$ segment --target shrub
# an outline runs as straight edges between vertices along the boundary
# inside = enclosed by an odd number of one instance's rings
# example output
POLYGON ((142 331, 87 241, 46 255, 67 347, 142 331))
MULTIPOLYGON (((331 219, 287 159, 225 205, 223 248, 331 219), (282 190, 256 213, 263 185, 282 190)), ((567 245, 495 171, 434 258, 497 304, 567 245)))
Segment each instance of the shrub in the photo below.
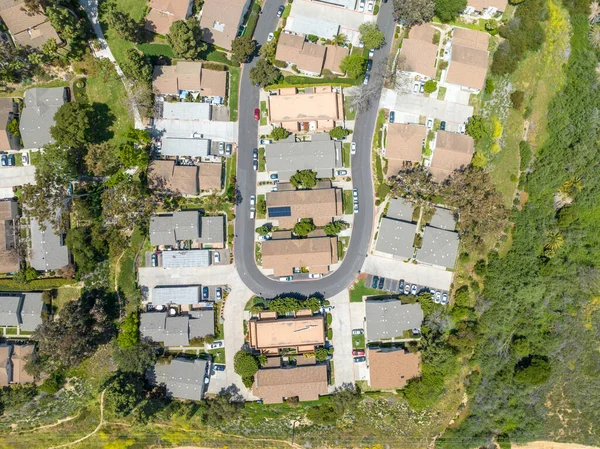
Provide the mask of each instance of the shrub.
POLYGON ((274 60, 273 65, 274 65, 279 68, 283 68, 287 67, 287 63, 284 61, 278 60, 274 60))
POLYGON ((270 137, 274 140, 281 140, 287 138, 289 135, 291 133, 282 127, 275 127, 270 134, 270 137))
POLYGON ((434 80, 428 80, 424 85, 424 92, 428 93, 432 93, 436 91, 437 89, 437 82, 434 80))
POLYGON ((521 110, 522 108, 523 103, 524 99, 524 92, 522 91, 517 90, 517 91, 512 92, 510 96, 513 107, 518 110, 521 110))
POLYGON ((319 39, 318 36, 311 34, 310 33, 307 37, 308 40, 313 43, 316 43, 318 40, 319 39))
POLYGON ((515 367, 515 373, 514 377, 516 381, 533 385, 540 385, 546 383, 551 374, 551 365, 545 357, 531 356, 519 361, 515 367))
POLYGON ((532 151, 529 142, 525 141, 521 141, 519 144, 520 156, 520 170, 525 171, 529 165, 531 161, 532 155, 532 151))
POLYGON ((495 86, 493 81, 491 78, 487 78, 486 80, 485 87, 485 92, 486 94, 490 94, 494 92, 495 88, 495 86))
POLYGON ((343 139, 350 134, 350 130, 347 129, 340 126, 337 126, 332 129, 329 132, 330 137, 334 139, 339 139, 339 140, 343 139))

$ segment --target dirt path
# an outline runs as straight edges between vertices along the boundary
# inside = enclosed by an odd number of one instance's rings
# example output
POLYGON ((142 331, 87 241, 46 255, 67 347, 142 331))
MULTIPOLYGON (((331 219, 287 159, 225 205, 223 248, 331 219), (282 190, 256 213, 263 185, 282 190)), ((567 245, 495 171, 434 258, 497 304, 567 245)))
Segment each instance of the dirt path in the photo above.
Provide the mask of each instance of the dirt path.
POLYGON ((104 423, 104 398, 105 390, 103 390, 100 396, 100 420, 96 428, 92 432, 85 436, 75 441, 56 446, 51 447, 48 449, 56 449, 71 446, 79 443, 89 438, 98 432, 104 423))
POLYGON ((513 449, 596 449, 596 447, 571 443, 564 443, 545 441, 537 441, 529 443, 523 444, 512 443, 511 445, 513 449))

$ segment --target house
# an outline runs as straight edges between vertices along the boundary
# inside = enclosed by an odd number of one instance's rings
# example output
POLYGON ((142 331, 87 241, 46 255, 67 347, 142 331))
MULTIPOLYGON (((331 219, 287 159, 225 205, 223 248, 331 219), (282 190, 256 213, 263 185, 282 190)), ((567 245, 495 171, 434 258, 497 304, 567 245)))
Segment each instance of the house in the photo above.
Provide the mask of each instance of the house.
POLYGON ((394 299, 385 299, 381 300, 365 300, 366 318, 366 337, 368 341, 378 341, 383 339, 402 338, 404 332, 420 328, 423 321, 424 315, 419 303, 411 304, 402 304, 400 300, 394 299))
POLYGON ((11 384, 20 384, 34 382, 34 377, 25 371, 26 358, 30 356, 34 350, 34 345, 22 345, 2 344, 0 347, 0 387, 5 387, 11 384))
POLYGON ((429 24, 423 24, 412 27, 407 38, 403 40, 402 44, 401 53, 406 59, 406 63, 409 68, 407 72, 419 74, 426 78, 432 79, 436 77, 436 62, 438 50, 438 45, 433 43, 435 33, 435 29, 429 24))
POLYGON ((311 141, 300 142, 296 142, 293 136, 285 140, 268 145, 265 150, 266 166, 267 172, 278 173, 278 179, 283 182, 289 181, 290 177, 298 171, 309 169, 316 172, 318 178, 329 178, 333 177, 333 173, 336 168, 342 167, 341 152, 342 146, 341 142, 332 141, 327 133, 320 135, 313 135, 311 141))
POLYGON ((160 96, 170 95, 179 97, 180 95, 189 93, 196 94, 206 97, 214 97, 225 98, 227 93, 227 72, 211 70, 203 68, 202 62, 184 61, 179 61, 176 65, 166 66, 154 66, 153 73, 153 88, 156 94, 160 96))
POLYGON ((370 373, 369 384, 370 388, 383 390, 390 389, 400 389, 405 387, 408 380, 421 376, 421 353, 412 353, 400 348, 386 348, 377 350, 369 349, 367 352, 370 373))
POLYGON ((170 28, 174 21, 185 20, 192 14, 192 8, 193 4, 192 0, 150 0, 148 7, 149 11, 146 17, 144 28, 150 32, 164 36, 170 32, 170 28))
POLYGON ((506 9, 507 4, 508 6, 508 0, 468 0, 466 9, 464 13, 468 15, 473 15, 477 16, 482 15, 489 17, 493 16, 497 13, 503 13, 506 9))
POLYGON ((280 349, 293 348, 299 353, 314 353, 315 347, 322 346, 325 342, 325 328, 323 316, 299 316, 292 318, 278 318, 276 312, 260 312, 257 318, 252 318, 248 323, 248 342, 250 349, 269 355, 278 355, 280 349))
POLYGON ((411 203, 401 198, 393 198, 389 200, 389 204, 387 208, 386 217, 391 219, 400 220, 408 222, 412 222, 413 211, 413 207, 411 203))
POLYGON ((178 346, 189 346, 189 339, 203 337, 214 334, 214 311, 211 307, 210 309, 192 309, 187 314, 179 316, 167 316, 167 312, 149 312, 140 314, 140 333, 141 337, 157 343, 163 343, 165 347, 178 346))
POLYGON ((324 189, 300 190, 269 192, 266 195, 267 219, 278 221, 278 228, 286 229, 290 229, 302 218, 311 218, 316 226, 324 226, 335 218, 343 215, 342 200, 342 193, 341 189, 329 188, 324 189))
POLYGON ((441 182, 454 171, 461 168, 469 165, 474 153, 474 142, 473 138, 467 135, 460 134, 443 131, 438 131, 436 138, 436 145, 434 150, 432 162, 429 170, 435 180, 441 182))
POLYGON ((223 185, 223 169, 222 164, 218 163, 203 163, 198 163, 199 176, 198 174, 199 186, 200 191, 221 190, 223 185))
POLYGON ((176 304, 183 305, 198 304, 201 298, 200 285, 190 285, 188 286, 157 286, 152 289, 152 303, 154 306, 159 305, 163 305, 176 304))
POLYGON ((154 385, 165 385, 167 397, 199 401, 202 399, 205 391, 205 379, 207 375, 208 362, 203 359, 198 359, 192 360, 181 358, 175 358, 170 363, 160 364, 156 364, 149 375, 150 382, 154 385))
POLYGON ((70 253, 65 242, 66 235, 64 233, 55 231, 51 223, 47 222, 43 224, 44 230, 36 218, 30 218, 30 235, 29 264, 35 269, 39 271, 50 271, 62 268, 71 263, 70 253))
POLYGON ((342 93, 335 90, 330 86, 320 86, 312 88, 310 93, 298 93, 296 88, 290 88, 278 89, 277 95, 268 96, 268 115, 269 123, 282 127, 291 132, 306 131, 328 131, 336 126, 344 125, 344 106, 342 93))
POLYGON ((489 57, 488 46, 489 38, 489 34, 480 31, 467 29, 455 28, 453 34, 450 61, 446 78, 447 83, 460 86, 465 90, 477 93, 483 88, 487 74, 489 57))
POLYGON ((429 224, 424 228, 422 244, 421 248, 417 250, 417 254, 416 258, 420 262, 438 266, 450 269, 454 267, 459 246, 459 235, 455 230, 455 220, 452 212, 446 209, 437 208, 429 224))
POLYGON ((66 87, 58 87, 56 88, 33 88, 25 91, 24 100, 25 106, 21 112, 20 122, 19 126, 24 149, 38 149, 47 144, 54 143, 54 139, 50 136, 50 128, 55 125, 54 117, 59 108, 68 101, 68 92, 66 87))
POLYGON ((313 237, 315 238, 295 239, 273 239, 262 242, 262 264, 263 268, 273 270, 275 276, 285 276, 292 275, 295 267, 298 269, 303 268, 314 274, 327 274, 330 270, 330 266, 338 262, 338 242, 337 237, 313 237))
POLYGON ((203 338, 209 335, 214 335, 215 331, 215 316, 214 309, 210 308, 210 309, 191 310, 188 314, 189 320, 189 331, 190 339, 199 338, 203 338))
POLYGON ((325 54, 325 59, 323 68, 330 71, 335 74, 343 75, 344 73, 339 66, 344 58, 349 55, 349 49, 341 46, 335 45, 325 45, 327 50, 325 54))
POLYGON ((394 219, 387 217, 382 217, 379 229, 375 250, 382 253, 388 254, 401 259, 412 259, 414 252, 414 237, 417 230, 417 225, 408 221, 394 219))
POLYGON ((212 118, 212 105, 209 103, 185 102, 162 102, 162 113, 161 115, 163 119, 178 120, 195 120, 193 121, 201 120, 210 121, 212 118))
POLYGON ((197 195, 200 190, 204 191, 211 190, 220 190, 222 185, 222 164, 218 163, 201 163, 197 165, 177 165, 175 160, 155 160, 151 161, 148 167, 148 180, 149 184, 152 189, 164 190, 185 195, 197 195))
POLYGON ((395 175, 402 170, 407 162, 414 163, 421 162, 422 156, 422 152, 427 135, 427 128, 421 125, 390 123, 388 125, 386 146, 385 151, 385 156, 388 160, 388 168, 387 173, 391 176, 395 175))
POLYGON ((7 128, 9 123, 15 118, 18 112, 18 107, 12 98, 0 98, 0 151, 17 150, 19 147, 19 139, 14 137, 11 133, 9 133, 7 128))
POLYGON ((0 326, 17 327, 26 332, 33 332, 42 322, 41 315, 43 308, 42 294, 33 292, 21 293, 0 293, 0 326))
POLYGON ((16 201, 12 200, 2 200, 0 203, 0 273, 10 273, 18 271, 20 267, 20 258, 18 250, 18 223, 19 219, 18 212, 18 205, 16 201))
POLYGON ((163 251, 161 256, 162 260, 162 267, 165 269, 186 268, 207 267, 211 265, 210 251, 207 249, 195 249, 191 250, 187 250, 163 251))
POLYGON ((306 41, 304 35, 297 35, 285 33, 281 33, 277 44, 277 48, 275 58, 277 60, 286 62, 290 65, 295 65, 297 69, 306 74, 317 76, 321 74, 327 50, 325 46, 306 41))
POLYGON ((152 216, 150 223, 150 241, 153 246, 176 246, 178 242, 186 240, 191 240, 203 245, 222 245, 224 241, 224 236, 225 216, 220 216, 210 217, 200 216, 199 211, 178 211, 171 213, 152 216))
POLYGON ((285 399, 297 397, 299 401, 313 401, 318 400, 319 396, 328 394, 327 365, 313 365, 311 366, 300 366, 292 367, 259 369, 255 377, 255 382, 252 389, 252 393, 261 399, 266 404, 282 403, 285 399))
POLYGON ((53 39, 58 43, 62 42, 56 31, 46 16, 38 12, 33 13, 25 10, 24 1, 19 1, 5 0, 0 3, 0 17, 8 29, 16 45, 24 47, 29 46, 36 49, 40 49, 48 40, 53 39))
POLYGON ((210 154, 211 143, 210 139, 183 137, 166 136, 161 139, 161 154, 164 156, 187 156, 195 158, 206 157, 210 154))
POLYGON ((239 31, 246 12, 250 3, 250 0, 205 0, 202 6, 200 22, 200 26, 202 30, 202 40, 209 43, 227 50, 231 50, 232 41, 237 37, 239 31))

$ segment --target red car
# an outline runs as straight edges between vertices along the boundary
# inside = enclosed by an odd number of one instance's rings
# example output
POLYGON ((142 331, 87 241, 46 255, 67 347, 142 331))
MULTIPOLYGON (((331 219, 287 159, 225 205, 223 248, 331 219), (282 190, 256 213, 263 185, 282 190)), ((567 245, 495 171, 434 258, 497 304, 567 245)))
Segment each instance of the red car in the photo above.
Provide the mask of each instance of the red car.
POLYGON ((353 350, 352 352, 353 356, 363 356, 365 355, 365 351, 363 350, 353 350))
POLYGON ((255 120, 260 120, 260 112, 259 108, 255 108, 254 112, 254 116, 255 120))

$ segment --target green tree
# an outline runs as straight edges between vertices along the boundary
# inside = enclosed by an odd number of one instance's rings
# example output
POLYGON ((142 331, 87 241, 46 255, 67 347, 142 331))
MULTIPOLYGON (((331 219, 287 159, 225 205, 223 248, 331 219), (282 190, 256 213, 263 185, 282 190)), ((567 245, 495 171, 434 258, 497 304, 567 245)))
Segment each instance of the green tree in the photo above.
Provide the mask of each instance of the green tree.
POLYGON ((259 54, 262 58, 267 60, 270 64, 274 64, 276 54, 277 44, 275 40, 264 43, 259 50, 259 54))
POLYGON ((8 123, 7 127, 7 131, 11 134, 16 137, 20 137, 20 134, 19 123, 17 119, 13 119, 8 123))
POLYGON ((105 240, 92 239, 92 229, 88 226, 81 226, 79 227, 71 227, 67 233, 66 242, 73 257, 76 267, 80 273, 91 273, 95 271, 99 262, 105 260, 108 254, 108 249, 105 240))
POLYGON ((109 8, 105 17, 109 27, 115 31, 120 38, 137 43, 141 42, 142 32, 142 25, 134 20, 129 14, 122 11, 113 6, 109 8))
POLYGON ((67 8, 56 6, 50 6, 45 9, 45 15, 46 15, 57 32, 63 39, 70 41, 77 40, 83 38, 85 31, 83 26, 77 17, 70 12, 67 8))
POLYGON ((264 236, 270 233, 271 232, 271 228, 269 225, 265 224, 261 226, 256 228, 256 232, 261 236, 264 236))
POLYGON ((339 234, 342 231, 348 228, 349 227, 348 223, 345 222, 341 220, 335 220, 325 225, 323 229, 326 234, 330 236, 334 236, 339 234))
POLYGON ((121 322, 120 331, 117 340, 119 347, 124 349, 129 348, 136 346, 139 342, 139 325, 140 321, 137 312, 132 312, 126 316, 122 323, 121 322))
POLYGON ((316 172, 309 170, 300 170, 290 177, 290 182, 297 188, 301 187, 306 189, 310 189, 317 184, 316 172))
POLYGON ((466 8, 467 4, 467 0, 435 0, 435 15, 443 22, 449 22, 455 20, 459 15, 466 8))
POLYGON ((241 376, 245 386, 249 389, 252 385, 254 380, 254 376, 259 368, 259 364, 256 357, 250 352, 245 350, 240 350, 235 354, 234 359, 234 370, 237 374, 241 376))
POLYGON ((485 93, 489 95, 493 93, 495 89, 495 86, 492 78, 487 78, 485 84, 485 93))
POLYGON ((119 231, 132 230, 136 225, 147 226, 151 216, 158 206, 158 201, 146 187, 138 180, 133 179, 127 175, 123 175, 123 178, 114 183, 114 185, 108 185, 101 195, 102 203, 102 213, 105 221, 112 230, 119 231))
POLYGON ((316 312, 321 309, 322 305, 322 301, 319 299, 315 297, 311 297, 301 302, 301 304, 300 304, 302 308, 310 309, 312 312, 316 312))
POLYGON ((139 375, 134 373, 117 371, 104 383, 106 403, 113 413, 119 416, 128 416, 136 406, 143 398, 143 378, 139 375))
POLYGON ((280 127, 274 127, 270 134, 270 137, 274 140, 278 141, 287 138, 290 134, 290 132, 285 129, 286 128, 280 127))
POLYGON ((425 82, 424 87, 424 92, 428 93, 432 93, 436 91, 437 89, 437 82, 434 80, 429 80, 425 82))
POLYGON ((229 422, 233 422, 238 417, 243 406, 241 403, 233 401, 232 395, 228 393, 217 395, 213 398, 205 401, 206 409, 201 420, 206 424, 212 426, 219 426, 229 422))
POLYGON ((275 67, 268 61, 262 56, 257 62, 257 64, 250 71, 250 79, 254 84, 258 84, 262 87, 268 86, 276 83, 281 80, 282 76, 281 71, 275 67))
POLYGON ((149 161, 149 156, 148 149, 145 147, 130 143, 125 143, 127 144, 122 144, 119 148, 118 155, 120 160, 124 167, 131 168, 135 167, 139 167, 141 170, 145 170, 147 168, 149 161))
POLYGON ((514 377, 516 381, 533 385, 540 385, 547 382, 552 372, 552 367, 546 358, 533 355, 522 360, 516 365, 514 377))
POLYGON ((57 145, 61 146, 74 148, 80 150, 86 148, 93 138, 93 131, 91 126, 93 115, 93 109, 90 104, 83 102, 67 102, 59 108, 54 117, 55 124, 50 129, 50 133, 57 145))
POLYGON ((256 42, 249 36, 240 36, 235 38, 232 42, 232 61, 237 64, 247 62, 249 56, 251 56, 256 50, 256 42))
POLYGON ((337 34, 332 38, 332 44, 338 46, 343 46, 345 43, 347 39, 347 37, 345 34, 341 33, 337 34))
POLYGON ((466 125, 465 132, 476 140, 479 140, 490 134, 489 126, 487 122, 483 116, 475 115, 470 117, 466 125))
POLYGON ((394 0, 394 12, 396 19, 402 20, 404 25, 409 28, 415 25, 430 22, 434 16, 435 10, 435 4, 434 0, 394 0))
POLYGON ((316 229, 316 227, 313 223, 311 218, 303 218, 298 222, 294 225, 293 232, 297 235, 303 237, 307 236, 308 234, 316 229))
POLYGON ((154 365, 156 358, 155 349, 145 340, 140 340, 136 345, 125 348, 123 348, 119 345, 115 345, 113 352, 113 359, 120 371, 137 373, 143 376, 149 368, 154 365))
POLYGON ((102 143, 89 145, 87 152, 84 158, 85 165, 88 171, 95 176, 110 176, 117 172, 120 167, 120 163, 116 149, 110 142, 104 142, 102 143))
POLYGON ((152 78, 152 67, 145 56, 140 52, 133 48, 127 49, 125 60, 120 64, 123 71, 128 77, 141 82, 150 82, 152 78))
POLYGON ((276 298, 268 302, 267 306, 269 310, 273 311, 281 315, 291 312, 295 312, 301 309, 300 303, 297 299, 288 297, 279 297, 281 298, 276 298))
POLYGON ((206 44, 200 42, 201 34, 201 30, 198 22, 196 18, 191 18, 186 21, 180 20, 173 22, 167 35, 167 39, 171 46, 174 54, 177 57, 188 59, 194 59, 198 57, 200 52, 204 51, 207 47, 206 44))
POLYGON ((332 129, 329 132, 330 137, 334 139, 339 139, 339 140, 343 139, 350 134, 350 130, 347 129, 340 126, 337 126, 332 129))
POLYGON ((366 71, 367 61, 361 54, 357 54, 347 56, 340 62, 340 69, 350 77, 357 79, 363 76, 366 71))
POLYGON ((51 38, 50 39, 46 41, 43 45, 41 50, 43 55, 49 60, 52 60, 58 56, 58 44, 56 40, 57 39, 51 38))
POLYGON ((322 362, 326 360, 329 355, 329 353, 327 349, 323 347, 320 347, 315 349, 315 355, 316 359, 318 362, 322 362))
POLYGON ((375 22, 364 22, 359 27, 359 31, 361 35, 361 39, 364 44, 366 48, 373 49, 377 49, 383 46, 385 42, 385 37, 375 22))

